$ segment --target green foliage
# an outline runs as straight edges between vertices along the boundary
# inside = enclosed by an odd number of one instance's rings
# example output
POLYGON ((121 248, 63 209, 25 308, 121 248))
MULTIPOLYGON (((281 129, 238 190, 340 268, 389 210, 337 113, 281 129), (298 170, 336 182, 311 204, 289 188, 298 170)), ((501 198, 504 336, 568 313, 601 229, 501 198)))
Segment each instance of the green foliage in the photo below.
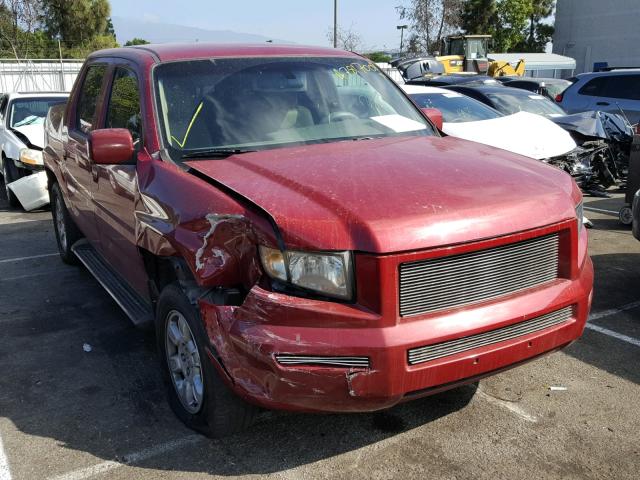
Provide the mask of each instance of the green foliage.
POLYGON ((128 46, 143 45, 151 43, 144 39, 135 37, 131 40, 128 40, 124 45, 124 46, 128 46))
POLYGON ((0 58, 59 58, 61 52, 64 58, 83 58, 93 50, 118 46, 110 17, 110 5, 108 0, 0 0, 0 58))
POLYGON ((383 52, 371 52, 373 53, 364 54, 365 57, 376 63, 385 63, 391 61, 392 57, 388 55, 383 52))
POLYGON ((470 34, 489 34, 493 36, 493 46, 492 51, 499 52, 519 51, 524 52, 543 52, 547 42, 551 39, 553 32, 553 26, 542 23, 541 21, 553 14, 554 0, 466 0, 461 17, 461 26, 464 32, 470 34))

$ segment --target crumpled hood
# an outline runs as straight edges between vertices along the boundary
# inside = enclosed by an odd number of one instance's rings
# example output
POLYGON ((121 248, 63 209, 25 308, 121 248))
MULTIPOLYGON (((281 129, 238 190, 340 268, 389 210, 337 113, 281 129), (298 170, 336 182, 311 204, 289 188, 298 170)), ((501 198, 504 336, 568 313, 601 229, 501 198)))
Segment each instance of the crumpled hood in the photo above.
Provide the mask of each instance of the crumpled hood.
POLYGON ((569 133, 552 121, 542 116, 526 112, 517 112, 519 113, 493 119, 480 121, 456 123, 444 123, 443 131, 448 135, 489 145, 539 160, 559 156, 567 153, 576 148, 576 144, 569 133))
POLYGON ((26 125, 12 128, 17 131, 25 135, 32 144, 42 149, 44 148, 44 124, 37 124, 35 125, 26 125))
POLYGON ((569 175, 543 163, 474 143, 448 137, 403 137, 331 143, 272 150, 232 156, 222 160, 191 161, 186 165, 252 201, 271 215, 281 231, 287 248, 346 250, 386 253, 448 245, 507 234, 551 224, 572 217, 579 193, 569 175))

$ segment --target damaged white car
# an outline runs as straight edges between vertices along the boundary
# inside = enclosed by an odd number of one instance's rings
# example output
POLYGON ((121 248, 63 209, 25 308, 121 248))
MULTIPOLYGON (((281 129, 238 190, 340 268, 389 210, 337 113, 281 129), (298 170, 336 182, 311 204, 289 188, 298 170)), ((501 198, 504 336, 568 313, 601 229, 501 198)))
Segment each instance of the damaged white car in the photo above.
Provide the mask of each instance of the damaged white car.
POLYGON ((569 133, 545 117, 527 112, 520 112, 506 116, 483 103, 459 93, 437 87, 402 85, 405 91, 420 108, 438 109, 442 114, 443 124, 442 131, 448 135, 496 147, 539 160, 543 160, 568 154, 576 148, 576 144, 569 133))
POLYGON ((67 102, 68 93, 9 93, 0 96, 0 165, 6 191, 6 196, 11 207, 22 207, 28 211, 39 208, 49 203, 46 175, 44 169, 42 154, 44 143, 44 121, 50 107, 57 104, 67 102))

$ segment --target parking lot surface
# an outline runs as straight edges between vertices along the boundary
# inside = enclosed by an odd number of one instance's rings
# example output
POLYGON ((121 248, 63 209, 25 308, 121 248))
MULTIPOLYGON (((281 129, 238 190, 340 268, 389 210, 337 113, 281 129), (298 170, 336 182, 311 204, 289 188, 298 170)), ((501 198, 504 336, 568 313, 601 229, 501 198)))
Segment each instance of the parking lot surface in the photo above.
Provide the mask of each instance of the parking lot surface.
POLYGON ((591 319, 582 338, 566 349, 480 382, 478 389, 468 387, 402 405, 382 414, 310 415, 268 412, 250 430, 227 439, 211 441, 185 428, 169 410, 157 365, 153 335, 136 330, 105 291, 83 268, 64 265, 57 255, 50 211, 26 213, 7 209, 5 198, 0 198, 0 464, 0 480, 25 479, 79 479, 284 478, 317 478, 570 479, 637 478, 640 468, 640 246, 629 229, 619 225, 616 214, 623 197, 616 193, 612 199, 585 198, 586 212, 595 225, 590 232, 590 252, 596 268, 596 287, 591 319))

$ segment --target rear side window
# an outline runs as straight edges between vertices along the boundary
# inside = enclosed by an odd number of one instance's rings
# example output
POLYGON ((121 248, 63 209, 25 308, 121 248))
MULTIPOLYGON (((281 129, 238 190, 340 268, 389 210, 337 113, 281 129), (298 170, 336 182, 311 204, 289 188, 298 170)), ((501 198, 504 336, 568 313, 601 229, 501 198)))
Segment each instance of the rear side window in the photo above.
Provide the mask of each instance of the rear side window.
POLYGON ((582 88, 577 92, 582 95, 593 96, 601 96, 601 92, 605 81, 605 77, 596 77, 587 82, 582 88))
POLYGON ((95 126, 97 101, 99 97, 104 77, 107 69, 106 65, 92 65, 88 69, 82 85, 79 97, 76 118, 76 128, 85 133, 89 133, 95 126))
POLYGON ((142 136, 141 119, 140 98, 137 77, 135 73, 128 68, 118 67, 115 72, 108 108, 106 128, 126 128, 131 132, 134 142, 138 142, 142 136))
POLYGON ((606 77, 606 81, 602 90, 600 96, 614 98, 640 100, 640 75, 621 75, 619 76, 610 76, 606 77))

